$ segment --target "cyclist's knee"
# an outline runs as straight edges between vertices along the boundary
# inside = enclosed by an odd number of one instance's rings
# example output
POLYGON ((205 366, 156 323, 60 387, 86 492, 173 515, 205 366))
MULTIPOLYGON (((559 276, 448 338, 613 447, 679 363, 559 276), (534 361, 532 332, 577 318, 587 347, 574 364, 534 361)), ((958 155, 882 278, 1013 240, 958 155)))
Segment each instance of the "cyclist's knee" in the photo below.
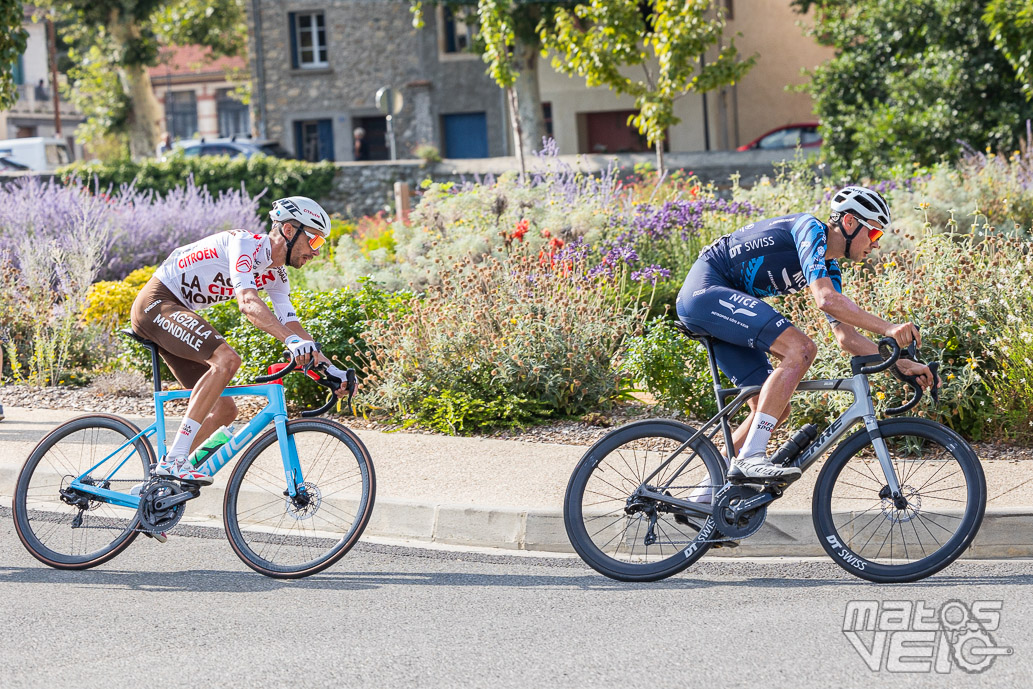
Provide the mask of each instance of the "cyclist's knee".
POLYGON ((239 355, 228 345, 221 345, 207 362, 212 369, 231 378, 240 368, 242 361, 239 355))

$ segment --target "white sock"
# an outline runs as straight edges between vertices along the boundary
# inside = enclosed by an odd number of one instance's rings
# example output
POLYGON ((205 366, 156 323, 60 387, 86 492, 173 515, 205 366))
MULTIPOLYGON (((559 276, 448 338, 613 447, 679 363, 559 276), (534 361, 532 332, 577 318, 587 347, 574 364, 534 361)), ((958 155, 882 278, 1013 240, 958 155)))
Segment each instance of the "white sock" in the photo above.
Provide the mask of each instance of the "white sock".
POLYGON ((168 457, 185 458, 189 453, 191 443, 200 428, 201 423, 185 417, 180 426, 173 443, 168 452, 168 457))
POLYGON ((748 434, 737 459, 761 454, 766 455, 766 451, 769 440, 777 422, 776 418, 761 412, 756 412, 754 423, 748 434))

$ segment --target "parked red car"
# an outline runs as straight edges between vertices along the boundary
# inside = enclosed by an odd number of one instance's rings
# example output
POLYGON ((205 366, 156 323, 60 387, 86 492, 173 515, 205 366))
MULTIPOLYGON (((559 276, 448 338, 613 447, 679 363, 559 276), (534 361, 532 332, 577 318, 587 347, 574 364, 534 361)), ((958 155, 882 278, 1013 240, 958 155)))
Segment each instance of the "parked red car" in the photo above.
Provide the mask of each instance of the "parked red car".
POLYGON ((796 123, 782 126, 772 130, 752 141, 739 147, 738 151, 779 149, 794 148, 798 145, 803 148, 819 147, 823 142, 818 123, 796 123))

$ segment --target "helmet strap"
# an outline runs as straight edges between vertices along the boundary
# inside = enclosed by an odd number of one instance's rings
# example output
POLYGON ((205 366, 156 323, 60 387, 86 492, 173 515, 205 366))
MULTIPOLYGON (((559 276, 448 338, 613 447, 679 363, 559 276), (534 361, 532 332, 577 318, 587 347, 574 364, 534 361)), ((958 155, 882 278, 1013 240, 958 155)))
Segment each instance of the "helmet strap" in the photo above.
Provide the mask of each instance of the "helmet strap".
POLYGON ((853 233, 848 234, 843 223, 843 216, 842 214, 837 223, 846 241, 844 253, 846 258, 850 258, 849 253, 852 241, 853 241, 864 227, 859 223, 853 233))
POLYGON ((283 232, 283 226, 287 223, 281 223, 279 230, 280 234, 285 240, 287 249, 286 260, 286 265, 291 266, 291 254, 293 247, 299 238, 301 234, 300 228, 295 228, 295 232, 293 238, 289 239, 286 236, 283 232))

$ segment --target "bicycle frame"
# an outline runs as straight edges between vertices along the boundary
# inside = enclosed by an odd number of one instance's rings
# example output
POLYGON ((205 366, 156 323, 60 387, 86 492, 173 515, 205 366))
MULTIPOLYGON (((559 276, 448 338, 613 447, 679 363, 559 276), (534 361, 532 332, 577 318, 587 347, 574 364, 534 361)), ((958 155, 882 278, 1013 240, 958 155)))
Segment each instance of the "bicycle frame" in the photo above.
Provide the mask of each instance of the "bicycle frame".
MULTIPOLYGON (((286 433, 287 411, 282 385, 274 383, 227 387, 221 397, 252 396, 263 396, 269 401, 262 410, 204 463, 195 468, 198 472, 213 476, 221 469, 256 436, 268 426, 270 422, 274 425, 281 448, 288 493, 293 498, 297 493, 297 486, 304 482, 293 437, 286 433)), ((188 398, 193 390, 158 391, 153 394, 157 420, 73 480, 69 486, 79 492, 94 496, 107 503, 135 509, 139 507, 140 497, 83 482, 84 478, 103 465, 113 457, 142 438, 147 442, 147 438, 154 437, 159 457, 166 455, 165 439, 166 435, 164 404, 171 400, 188 398)), ((130 454, 119 462, 101 481, 108 481, 134 455, 130 454)))
MULTIPOLYGON (((892 494, 900 494, 900 483, 879 428, 866 374, 857 374, 848 379, 818 379, 801 381, 795 392, 839 391, 852 393, 854 399, 850 407, 837 418, 791 462, 790 466, 796 466, 805 471, 858 422, 863 422, 868 432, 892 494)), ((710 503, 699 503, 675 498, 666 492, 691 461, 691 457, 686 459, 667 481, 653 490, 644 487, 698 438, 705 435, 709 439, 717 431, 706 433, 709 429, 719 422, 724 435, 726 448, 725 460, 732 461, 728 449, 733 447, 731 429, 728 420, 751 398, 759 394, 761 386, 723 388, 719 386, 716 368, 710 358, 715 383, 714 388, 720 410, 682 444, 644 480, 636 495, 674 506, 703 517, 710 516, 712 509, 710 503), (734 395, 734 399, 723 407, 724 400, 734 395)))

